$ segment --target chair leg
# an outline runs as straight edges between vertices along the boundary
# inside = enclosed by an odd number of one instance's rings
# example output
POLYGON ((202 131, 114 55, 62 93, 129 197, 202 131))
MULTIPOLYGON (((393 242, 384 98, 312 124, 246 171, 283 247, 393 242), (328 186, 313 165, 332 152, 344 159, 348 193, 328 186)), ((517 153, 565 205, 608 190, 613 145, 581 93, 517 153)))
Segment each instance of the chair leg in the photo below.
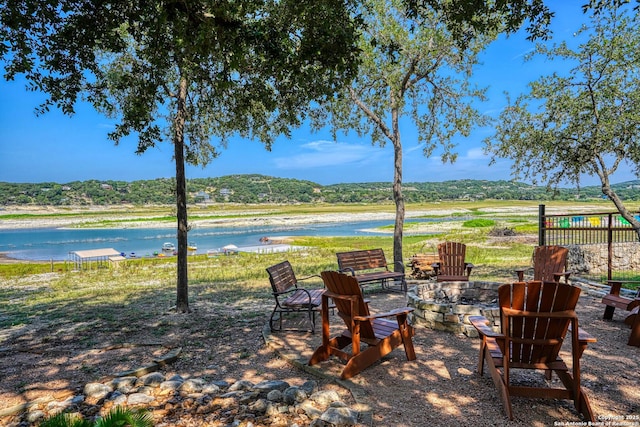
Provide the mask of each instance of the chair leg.
POLYGON ((310 322, 311 332, 313 334, 315 334, 315 311, 313 306, 309 306, 308 310, 309 324, 310 322))
POLYGON ((587 397, 581 388, 577 387, 573 377, 567 371, 561 370, 555 370, 558 377, 569 392, 574 403, 575 408, 582 414, 587 421, 595 422, 595 419, 587 397))
POLYGON ((273 311, 270 317, 269 323, 271 331, 274 332, 282 330, 282 312, 278 310, 278 307, 276 306, 273 311), (276 329, 274 326, 274 317, 278 311, 279 314, 279 319, 278 317, 279 323, 279 328, 276 329))
POLYGON ((633 322, 630 337, 628 343, 628 345, 633 346, 640 347, 640 313, 636 314, 633 322))
POLYGON ((510 420, 513 420, 513 413, 510 396, 509 387, 505 379, 498 369, 494 362, 492 357, 490 355, 488 358, 488 362, 490 365, 490 372, 494 383, 498 391, 503 404, 504 409, 506 414, 510 420))
POLYGON ((479 353, 478 365, 477 370, 478 368, 478 374, 483 377, 484 363, 485 353, 487 349, 486 338, 484 335, 481 337, 481 341, 479 353))
POLYGON ((606 306, 605 309, 603 317, 603 320, 612 320, 615 309, 615 307, 613 306, 606 306))

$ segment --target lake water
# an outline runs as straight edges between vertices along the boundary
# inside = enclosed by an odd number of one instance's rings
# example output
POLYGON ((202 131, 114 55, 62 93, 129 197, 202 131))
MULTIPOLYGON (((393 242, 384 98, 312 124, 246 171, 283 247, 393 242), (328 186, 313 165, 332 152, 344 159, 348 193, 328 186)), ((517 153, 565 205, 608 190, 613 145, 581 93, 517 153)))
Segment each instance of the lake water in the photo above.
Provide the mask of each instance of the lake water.
MULTIPOLYGON (((126 254, 134 253, 138 256, 147 256, 161 251, 162 243, 167 242, 177 244, 175 228, 89 229, 63 229, 40 228, 32 229, 0 230, 0 252, 14 258, 26 260, 67 260, 69 252, 94 249, 111 248, 126 254)), ((297 236, 342 236, 389 235, 388 233, 365 231, 377 227, 392 225, 394 220, 379 221, 370 221, 334 223, 321 223, 286 226, 231 227, 193 228, 189 233, 189 242, 197 244, 198 249, 197 253, 205 253, 210 249, 217 249, 230 244, 240 247, 260 245, 260 237, 297 236)), ((418 221, 440 221, 444 219, 426 219, 408 219, 406 223, 418 221)))

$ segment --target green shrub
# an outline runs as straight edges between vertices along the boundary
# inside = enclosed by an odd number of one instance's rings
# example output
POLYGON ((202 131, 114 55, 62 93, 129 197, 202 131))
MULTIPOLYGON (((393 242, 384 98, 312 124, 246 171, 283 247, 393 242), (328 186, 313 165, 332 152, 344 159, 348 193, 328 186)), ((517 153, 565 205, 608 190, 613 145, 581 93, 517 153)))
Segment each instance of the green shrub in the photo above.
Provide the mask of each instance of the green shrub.
POLYGON ((484 219, 473 219, 464 222, 463 227, 475 228, 482 227, 488 227, 495 226, 496 222, 494 220, 484 219))
POLYGON ((44 420, 39 427, 122 427, 126 426, 133 427, 152 427, 153 423, 150 414, 144 410, 115 407, 106 415, 95 420, 94 422, 84 419, 78 414, 60 413, 44 420))

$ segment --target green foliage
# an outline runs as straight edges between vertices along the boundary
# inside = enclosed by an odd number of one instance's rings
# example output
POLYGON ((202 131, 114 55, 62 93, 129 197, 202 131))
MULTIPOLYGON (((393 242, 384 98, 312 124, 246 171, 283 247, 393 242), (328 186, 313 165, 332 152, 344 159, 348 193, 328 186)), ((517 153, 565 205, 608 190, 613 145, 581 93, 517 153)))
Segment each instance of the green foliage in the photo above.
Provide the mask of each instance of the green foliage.
POLYGON ((566 40, 551 46, 538 45, 536 53, 571 66, 566 72, 544 76, 530 83, 530 92, 521 95, 500 114, 495 135, 486 140, 488 149, 494 156, 513 159, 513 176, 529 178, 535 183, 538 179, 554 188, 564 182, 578 183, 583 175, 599 176, 602 194, 611 200, 619 211, 633 225, 640 238, 640 224, 624 206, 624 200, 609 181, 622 164, 630 164, 636 173, 640 173, 640 129, 637 125, 640 108, 640 79, 638 79, 640 34, 637 30, 640 17, 640 11, 627 7, 620 8, 614 3, 601 3, 601 8, 592 15, 590 26, 578 29, 574 36, 579 44, 575 49, 566 40))
POLYGON ((143 410, 115 407, 106 416, 97 418, 94 422, 84 419, 79 414, 60 413, 44 420, 39 427, 134 427, 152 427, 153 425, 151 414, 143 410))
POLYGON ((553 14, 544 3, 544 0, 477 1, 470 0, 443 1, 439 0, 405 0, 411 14, 419 15, 425 8, 434 8, 442 11, 448 18, 445 23, 453 34, 458 44, 465 45, 478 34, 503 32, 512 33, 518 30, 524 22, 528 23, 527 31, 530 39, 542 38, 546 40, 549 30, 549 24, 553 14))
POLYGON ((463 222, 463 227, 475 228, 482 227, 490 227, 495 226, 496 222, 494 220, 482 219, 474 219, 463 222))
POLYGON ((65 264, 60 262, 52 263, 18 263, 0 264, 0 277, 20 277, 35 274, 40 274, 55 271, 63 271, 65 268, 65 264))
MULTIPOLYGON (((283 204, 306 203, 355 204, 367 203, 390 204, 394 202, 390 183, 343 183, 323 186, 314 182, 249 174, 187 180, 188 203, 245 204, 283 204)), ((113 181, 78 181, 64 184, 42 183, 12 183, 0 182, 0 205, 41 205, 64 206, 119 205, 124 203, 136 205, 170 205, 174 200, 173 191, 175 179, 156 179, 129 182, 113 181), (48 191, 53 186, 61 187, 61 193, 48 191)), ((561 189, 554 193, 543 187, 513 181, 455 180, 456 181, 404 183, 403 195, 406 203, 422 203, 457 200, 464 201, 493 200, 529 200, 541 202, 548 200, 575 200, 578 193, 585 200, 601 198, 601 186, 582 187, 578 190, 569 188, 561 189)), ((612 185, 612 189, 625 201, 640 200, 640 181, 631 181, 612 185)), ((0 210, 0 219, 18 219, 29 214, 1 214, 0 210)), ((473 210, 474 216, 483 214, 481 208, 473 210)), ((164 217, 168 221, 175 221, 175 215, 164 217)), ((68 213, 72 219, 78 213, 68 213)), ((57 218, 66 214, 57 212, 57 218)), ((38 214, 42 217, 54 214, 38 214)), ((96 215, 86 212, 81 215, 96 215)), ((191 218, 198 214, 193 212, 191 218)))

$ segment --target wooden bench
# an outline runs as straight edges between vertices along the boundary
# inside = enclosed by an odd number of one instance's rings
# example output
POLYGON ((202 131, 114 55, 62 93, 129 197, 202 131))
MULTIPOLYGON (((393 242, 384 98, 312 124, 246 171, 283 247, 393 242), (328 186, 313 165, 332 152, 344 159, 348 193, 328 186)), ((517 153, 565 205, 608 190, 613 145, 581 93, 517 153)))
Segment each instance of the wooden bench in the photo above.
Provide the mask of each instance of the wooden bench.
POLYGON ((407 289, 404 272, 400 272, 390 271, 383 251, 382 249, 371 249, 337 253, 337 259, 340 272, 349 273, 356 278, 360 286, 376 282, 380 282, 383 289, 391 289, 395 282, 399 280, 399 287, 402 292, 406 293, 407 289))
POLYGON ((612 320, 616 307, 630 312, 624 323, 632 327, 631 335, 628 344, 635 346, 640 346, 640 316, 638 312, 640 309, 640 287, 634 298, 629 298, 621 295, 621 289, 623 284, 628 283, 639 283, 638 281, 608 280, 607 282, 611 287, 608 294, 603 297, 601 302, 606 305, 603 317, 604 320, 612 320))
POLYGON ((419 279, 425 279, 430 278, 435 276, 434 264, 436 264, 439 262, 439 258, 437 254, 416 254, 411 257, 408 267, 409 265, 412 270, 412 276, 419 279))
POLYGON ((269 324, 272 331, 277 331, 282 330, 282 317, 284 313, 299 312, 307 312, 311 332, 315 333, 315 313, 320 310, 322 302, 322 295, 325 291, 325 288, 317 289, 305 289, 298 286, 298 282, 315 277, 320 278, 320 275, 314 275, 300 279, 297 279, 289 261, 285 261, 267 268, 274 298, 276 303, 270 318, 269 324), (278 328, 274 325, 276 313, 278 313, 278 328))
POLYGON ((620 295, 622 284, 629 283, 640 283, 637 281, 609 280, 607 281, 611 288, 608 294, 603 297, 601 302, 606 305, 603 317, 604 320, 611 320, 613 316, 615 309, 618 308, 628 311, 632 311, 636 307, 640 306, 640 289, 634 298, 628 298, 620 295))
POLYGON ((632 310, 630 315, 626 318, 625 322, 631 326, 631 332, 629 340, 627 345, 633 346, 640 347, 640 306, 637 306, 632 310))

